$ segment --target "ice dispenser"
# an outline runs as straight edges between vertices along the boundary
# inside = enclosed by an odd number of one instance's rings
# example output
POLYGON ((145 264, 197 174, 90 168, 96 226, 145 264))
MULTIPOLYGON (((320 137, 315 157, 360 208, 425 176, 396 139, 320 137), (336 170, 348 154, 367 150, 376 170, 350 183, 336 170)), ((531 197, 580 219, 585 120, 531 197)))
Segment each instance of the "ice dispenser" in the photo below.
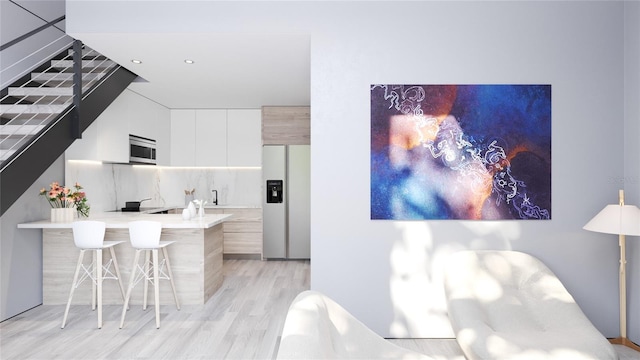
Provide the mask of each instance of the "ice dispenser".
POLYGON ((283 203, 283 180, 266 180, 266 203, 283 203))

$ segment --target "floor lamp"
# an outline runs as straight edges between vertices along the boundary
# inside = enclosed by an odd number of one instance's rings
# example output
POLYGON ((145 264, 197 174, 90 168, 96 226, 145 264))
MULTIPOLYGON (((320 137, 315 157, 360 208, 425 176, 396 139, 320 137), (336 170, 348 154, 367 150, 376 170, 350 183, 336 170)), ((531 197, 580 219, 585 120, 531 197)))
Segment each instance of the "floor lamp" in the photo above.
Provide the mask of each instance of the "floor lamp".
POLYGON ((614 344, 621 344, 635 349, 640 351, 640 346, 627 339, 626 326, 626 254, 625 235, 629 235, 640 236, 640 209, 636 206, 624 204, 624 195, 623 190, 619 190, 619 204, 615 205, 608 205, 601 211, 583 227, 586 230, 604 233, 619 235, 620 257, 619 282, 620 294, 620 337, 610 340, 614 344))

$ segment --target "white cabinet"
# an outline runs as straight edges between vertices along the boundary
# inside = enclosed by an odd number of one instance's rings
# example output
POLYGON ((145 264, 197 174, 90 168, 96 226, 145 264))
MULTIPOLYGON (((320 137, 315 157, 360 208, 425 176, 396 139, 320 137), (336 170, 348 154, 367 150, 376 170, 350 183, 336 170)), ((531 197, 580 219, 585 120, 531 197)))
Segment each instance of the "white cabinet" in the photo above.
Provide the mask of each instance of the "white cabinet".
POLYGON ((170 125, 170 114, 169 110, 129 90, 125 90, 113 102, 83 133, 82 138, 75 141, 67 150, 65 154, 67 160, 95 160, 107 162, 124 163, 129 163, 129 134, 136 135, 157 140, 158 158, 158 163, 165 165, 169 163, 168 148, 170 125))
POLYGON ((223 109, 208 109, 204 110, 196 110, 195 121, 195 142, 196 146, 195 153, 195 166, 208 166, 213 167, 222 166, 227 166, 227 111, 223 109))
POLYGON ((228 166, 261 166, 262 149, 261 138, 261 109, 235 109, 233 110, 228 110, 227 123, 227 162, 228 166))
POLYGON ((171 149, 170 164, 173 166, 195 166, 195 153, 196 149, 195 138, 195 123, 196 115, 195 110, 171 110, 171 141, 170 139, 171 149))
POLYGON ((189 110, 171 110, 171 166, 238 167, 261 166, 261 109, 191 109, 189 110))
POLYGON ((75 140, 65 153, 66 160, 93 160, 110 162, 129 163, 128 117, 128 109, 130 100, 127 96, 121 95, 83 132, 81 139, 75 140))

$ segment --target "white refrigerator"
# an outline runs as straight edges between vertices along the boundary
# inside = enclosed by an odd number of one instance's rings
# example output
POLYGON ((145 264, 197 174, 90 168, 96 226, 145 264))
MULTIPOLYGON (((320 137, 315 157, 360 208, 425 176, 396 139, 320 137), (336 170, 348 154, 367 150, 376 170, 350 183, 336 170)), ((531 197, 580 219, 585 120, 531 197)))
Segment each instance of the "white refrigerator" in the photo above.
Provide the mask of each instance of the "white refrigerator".
POLYGON ((263 162, 262 166, 263 182, 263 258, 268 259, 310 259, 310 145, 264 145, 263 150, 263 162))

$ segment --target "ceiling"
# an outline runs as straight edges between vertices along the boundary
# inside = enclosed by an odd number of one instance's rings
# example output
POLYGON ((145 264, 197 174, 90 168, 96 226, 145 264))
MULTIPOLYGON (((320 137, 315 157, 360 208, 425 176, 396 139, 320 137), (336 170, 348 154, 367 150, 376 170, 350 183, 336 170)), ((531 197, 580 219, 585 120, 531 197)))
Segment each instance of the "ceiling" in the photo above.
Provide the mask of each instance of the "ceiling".
POLYGON ((155 33, 86 33, 77 37, 85 43, 138 75, 138 79, 130 85, 129 89, 170 109, 191 108, 259 108, 266 105, 296 106, 310 104, 310 40, 308 35, 271 34, 155 33), (132 64, 131 59, 141 60, 141 64, 132 64), (194 64, 185 64, 186 59, 194 60, 194 64))

